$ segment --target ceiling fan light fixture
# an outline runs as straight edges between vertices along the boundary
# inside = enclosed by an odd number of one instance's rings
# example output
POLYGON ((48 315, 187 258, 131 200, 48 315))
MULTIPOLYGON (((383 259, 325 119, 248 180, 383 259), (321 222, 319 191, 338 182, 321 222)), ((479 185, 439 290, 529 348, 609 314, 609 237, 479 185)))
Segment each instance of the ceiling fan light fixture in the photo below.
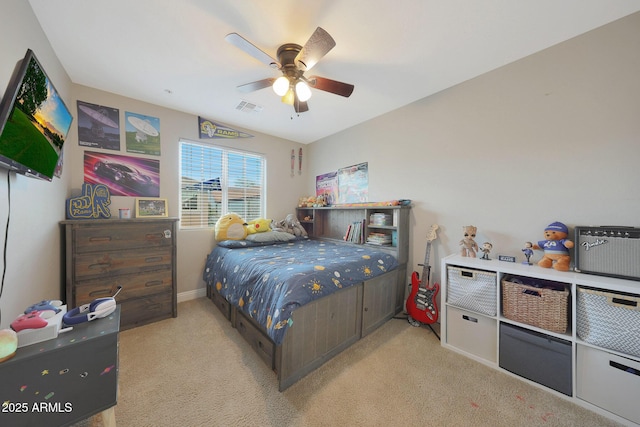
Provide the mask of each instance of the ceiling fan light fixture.
POLYGON ((290 105, 294 105, 295 100, 295 96, 294 92, 292 88, 289 88, 286 93, 282 96, 281 101, 286 104, 290 105))
POLYGON ((276 94, 280 96, 285 96, 289 90, 290 86, 290 83, 288 78, 284 76, 279 76, 275 81, 272 86, 273 89, 276 94))
POLYGON ((312 93, 309 87, 306 82, 302 81, 298 81, 295 86, 298 99, 302 102, 306 102, 311 97, 312 93))

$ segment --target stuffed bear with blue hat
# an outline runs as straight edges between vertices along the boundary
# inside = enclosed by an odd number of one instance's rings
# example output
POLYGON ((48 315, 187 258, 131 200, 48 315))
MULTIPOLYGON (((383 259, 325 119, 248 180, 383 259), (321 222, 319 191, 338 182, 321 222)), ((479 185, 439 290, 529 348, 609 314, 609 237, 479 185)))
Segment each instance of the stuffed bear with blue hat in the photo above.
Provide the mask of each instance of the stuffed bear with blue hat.
POLYGON ((570 258, 569 249, 574 248, 574 243, 567 239, 568 233, 568 229, 566 225, 560 222, 553 222, 546 227, 544 233, 545 240, 542 240, 533 245, 533 249, 544 251, 544 256, 538 263, 539 266, 546 268, 553 268, 560 271, 568 271, 570 268, 570 258))

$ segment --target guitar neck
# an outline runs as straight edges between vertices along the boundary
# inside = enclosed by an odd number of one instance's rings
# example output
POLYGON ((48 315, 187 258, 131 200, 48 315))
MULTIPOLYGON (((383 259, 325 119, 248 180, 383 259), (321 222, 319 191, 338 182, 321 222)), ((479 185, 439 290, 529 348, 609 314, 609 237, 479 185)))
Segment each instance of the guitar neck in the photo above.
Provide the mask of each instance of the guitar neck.
POLYGON ((425 258, 423 266, 422 279, 421 281, 423 285, 426 285, 429 281, 430 268, 429 261, 430 259, 431 241, 428 241, 425 254, 425 258))

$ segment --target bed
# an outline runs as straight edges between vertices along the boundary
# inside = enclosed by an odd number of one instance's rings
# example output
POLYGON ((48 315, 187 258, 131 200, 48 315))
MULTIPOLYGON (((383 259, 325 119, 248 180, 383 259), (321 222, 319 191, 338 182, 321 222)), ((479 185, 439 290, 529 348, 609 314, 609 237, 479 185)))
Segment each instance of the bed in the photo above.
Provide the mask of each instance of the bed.
POLYGON ((219 242, 208 256, 203 274, 207 287, 207 294, 233 325, 277 375, 281 392, 301 378, 391 318, 402 309, 404 293, 403 281, 398 278, 405 273, 392 254, 368 245, 352 245, 313 239, 297 239, 290 241, 253 242, 244 240, 219 242))

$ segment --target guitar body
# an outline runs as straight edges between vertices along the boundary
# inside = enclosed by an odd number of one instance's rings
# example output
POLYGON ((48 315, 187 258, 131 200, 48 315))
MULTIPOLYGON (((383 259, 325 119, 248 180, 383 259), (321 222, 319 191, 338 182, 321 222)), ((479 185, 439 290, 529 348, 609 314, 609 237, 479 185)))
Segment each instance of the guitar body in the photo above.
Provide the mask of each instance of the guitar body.
POLYGON ((431 324, 437 322, 438 318, 438 310, 436 297, 439 291, 439 284, 429 284, 429 278, 430 268, 429 264, 430 250, 432 241, 437 238, 436 233, 439 225, 433 224, 427 236, 427 243, 423 267, 422 281, 421 282, 418 273, 414 271, 411 278, 411 291, 405 305, 408 316, 409 323, 415 326, 420 326, 420 324, 431 324))
POLYGON ((422 286, 417 272, 413 272, 411 280, 411 292, 406 302, 406 310, 409 316, 416 321, 426 324, 430 324, 435 323, 438 319, 438 310, 436 297, 439 291, 439 283, 431 284, 431 289, 422 286))

